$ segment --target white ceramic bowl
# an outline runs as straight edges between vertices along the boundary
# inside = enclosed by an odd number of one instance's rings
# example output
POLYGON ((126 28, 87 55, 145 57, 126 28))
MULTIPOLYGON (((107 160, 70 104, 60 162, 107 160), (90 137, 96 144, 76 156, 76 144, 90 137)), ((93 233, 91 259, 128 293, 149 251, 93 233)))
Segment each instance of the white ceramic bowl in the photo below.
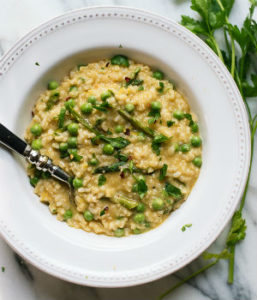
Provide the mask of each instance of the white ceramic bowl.
POLYGON ((67 224, 56 220, 34 194, 28 180, 22 159, 2 148, 0 150, 0 199, 1 203, 0 216, 0 230, 6 241, 24 258, 42 270, 63 279, 85 285, 107 287, 115 287, 128 286, 148 282, 173 272, 186 265, 206 249, 217 237, 231 217, 239 201, 246 179, 249 162, 250 147, 248 123, 244 105, 236 86, 227 70, 212 51, 198 38, 175 22, 147 12, 130 8, 114 7, 92 7, 68 13, 46 23, 29 33, 15 45, 0 61, 0 88, 1 102, 0 121, 21 136, 31 117, 31 110, 38 95, 45 89, 47 81, 51 79, 60 79, 76 64, 85 63, 120 53, 127 55, 133 59, 162 70, 177 83, 178 88, 184 92, 192 108, 199 116, 201 133, 203 137, 203 164, 199 178, 187 201, 159 227, 144 234, 118 239, 86 232, 68 227, 67 224), (181 228, 185 223, 192 223, 192 227, 182 233, 181 228), (36 66, 34 62, 39 62, 40 66, 36 66))

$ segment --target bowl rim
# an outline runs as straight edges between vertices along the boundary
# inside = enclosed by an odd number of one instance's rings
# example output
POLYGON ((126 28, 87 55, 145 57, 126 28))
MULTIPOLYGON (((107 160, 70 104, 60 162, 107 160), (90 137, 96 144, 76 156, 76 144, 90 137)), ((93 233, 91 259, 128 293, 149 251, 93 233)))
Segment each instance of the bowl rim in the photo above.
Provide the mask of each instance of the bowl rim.
MULTIPOLYGON (((232 206, 223 221, 219 223, 219 228, 216 229, 214 234, 199 247, 195 252, 178 264, 175 268, 168 267, 160 272, 150 276, 150 280, 145 274, 142 276, 130 281, 123 281, 110 284, 94 281, 96 282, 89 281, 72 276, 72 271, 70 273, 56 266, 46 264, 44 258, 40 258, 27 248, 21 247, 22 242, 13 236, 7 226, 0 219, 0 234, 9 245, 22 257, 30 263, 45 272, 61 279, 78 284, 87 285, 97 287, 124 287, 137 285, 149 282, 160 278, 176 271, 188 264, 196 258, 208 247, 214 242, 231 218, 240 200, 243 193, 243 189, 247 180, 247 176, 250 163, 250 130, 247 118, 247 112, 241 96, 236 84, 225 66, 216 55, 200 38, 193 34, 187 29, 175 21, 163 16, 144 9, 139 9, 127 6, 99 5, 95 5, 70 11, 55 17, 37 26, 28 32, 11 47, 0 59, 0 80, 8 71, 12 65, 33 42, 31 42, 35 35, 59 21, 63 19, 71 18, 70 24, 64 24, 64 26, 68 26, 79 21, 72 21, 73 14, 83 12, 87 13, 91 10, 102 9, 100 10, 123 11, 129 13, 139 14, 144 15, 148 18, 152 18, 160 20, 164 24, 169 24, 175 33, 174 28, 185 33, 200 46, 203 51, 207 52, 211 58, 226 77, 230 84, 230 88, 237 99, 239 105, 243 116, 244 130, 247 128, 247 136, 245 136, 245 142, 246 146, 245 153, 245 164, 242 168, 242 175, 238 190, 236 193, 238 201, 234 201, 232 206)), ((51 33, 49 30, 34 42, 36 42, 41 38, 51 33)), ((157 24, 152 23, 151 25, 156 26, 157 24)), ((167 30, 168 27, 163 30, 167 30)))

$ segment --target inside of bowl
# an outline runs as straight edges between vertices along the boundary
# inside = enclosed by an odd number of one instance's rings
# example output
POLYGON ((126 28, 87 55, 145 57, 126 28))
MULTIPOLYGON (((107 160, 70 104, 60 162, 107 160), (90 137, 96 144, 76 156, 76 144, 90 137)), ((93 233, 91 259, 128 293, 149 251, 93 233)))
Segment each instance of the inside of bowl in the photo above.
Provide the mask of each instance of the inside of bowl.
MULTIPOLYGON (((177 70, 173 69, 162 59, 149 53, 140 51, 136 49, 126 49, 114 47, 105 47, 99 48, 86 49, 66 57, 60 58, 60 60, 51 66, 38 78, 35 81, 25 95, 20 108, 15 128, 15 131, 22 137, 26 128, 32 117, 31 112, 35 102, 43 91, 45 91, 47 84, 50 80, 55 80, 60 81, 76 66, 80 64, 86 64, 106 58, 110 58, 116 54, 122 54, 127 56, 133 60, 148 65, 154 70, 162 70, 165 74, 166 77, 174 82, 176 89, 183 93, 190 105, 192 110, 196 113, 199 118, 200 131, 203 138, 203 167, 201 171, 199 180, 201 180, 201 174, 204 173, 205 163, 204 164, 205 153, 208 148, 208 144, 205 138, 205 121, 203 111, 194 94, 194 90, 180 75, 177 70)), ((68 227, 66 223, 57 221, 55 216, 50 214, 47 206, 40 203, 38 197, 32 194, 32 186, 29 197, 35 206, 36 204, 38 210, 44 218, 53 220, 58 223, 57 226, 63 226, 68 227)), ((29 191, 29 181, 27 180, 24 160, 17 156, 17 160, 20 164, 20 171, 26 180, 25 185, 27 185, 29 191)), ((95 241, 99 241, 99 237, 95 240, 95 233, 89 233, 79 230, 71 228, 65 228, 69 231, 75 231, 71 234, 88 235, 92 237, 95 241)), ((187 200, 177 211, 173 212, 169 218, 173 218, 176 214, 183 214, 184 207, 190 200, 190 195, 187 200)), ((132 239, 143 240, 135 235, 134 235, 127 238, 132 239)), ((117 241, 116 238, 101 236, 101 239, 113 239, 117 241)), ((152 235, 152 231, 142 234, 145 236, 152 235)), ((153 230, 156 232, 160 230, 159 228, 153 230)), ((160 227, 168 221, 167 219, 160 227)))

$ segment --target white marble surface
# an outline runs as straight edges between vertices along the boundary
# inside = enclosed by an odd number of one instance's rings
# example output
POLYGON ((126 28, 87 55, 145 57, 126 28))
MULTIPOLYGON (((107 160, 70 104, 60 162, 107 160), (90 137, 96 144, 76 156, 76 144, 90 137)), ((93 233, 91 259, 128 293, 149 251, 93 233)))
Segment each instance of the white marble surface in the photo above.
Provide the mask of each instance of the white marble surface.
MULTIPOLYGON (((29 265, 20 265, 12 250, 0 237, 0 269, 3 265, 6 271, 0 273, 0 300, 12 300, 16 299, 25 300, 79 300, 83 299, 92 300, 152 300, 184 276, 199 268, 203 263, 200 258, 175 274, 148 284, 130 288, 110 289, 93 288, 80 286, 62 281, 46 274, 29 265)), ((236 255, 235 282, 232 287, 226 284, 227 268, 227 262, 221 262, 210 270, 184 285, 165 299, 184 300, 189 299, 192 300, 257 300, 257 237, 257 207, 256 203, 257 193, 257 158, 255 154, 252 178, 244 212, 248 225, 246 240, 237 247, 236 255)), ((179 21, 181 14, 192 14, 189 8, 191 2, 186 0, 67 0, 0 0, 0 56, 6 51, 20 38, 27 32, 41 23, 70 10, 92 5, 120 5, 143 8, 179 21)), ((232 12, 232 20, 239 25, 248 11, 247 1, 236 0, 236 4, 232 12)), ((223 233, 211 248, 217 251, 221 250, 224 241, 225 233, 223 233)))

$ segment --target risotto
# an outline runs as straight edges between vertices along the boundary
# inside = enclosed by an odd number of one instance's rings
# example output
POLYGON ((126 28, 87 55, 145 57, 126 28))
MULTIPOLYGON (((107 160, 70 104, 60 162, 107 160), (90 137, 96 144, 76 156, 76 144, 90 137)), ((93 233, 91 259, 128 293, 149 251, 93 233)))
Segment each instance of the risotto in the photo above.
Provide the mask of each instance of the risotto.
POLYGON ((78 66, 60 82, 50 81, 47 89, 38 99, 33 110, 33 118, 25 133, 25 138, 32 148, 49 157, 59 166, 72 176, 75 195, 75 204, 70 204, 68 189, 66 185, 50 177, 48 173, 40 172, 31 165, 27 166, 30 181, 41 201, 47 204, 51 213, 56 215, 58 220, 67 222, 70 226, 99 234, 119 237, 143 233, 158 226, 186 200, 198 176, 202 162, 201 155, 202 142, 199 132, 197 117, 191 110, 184 96, 174 88, 173 83, 159 70, 152 71, 150 67, 133 61, 122 55, 116 55, 111 59, 78 66))

